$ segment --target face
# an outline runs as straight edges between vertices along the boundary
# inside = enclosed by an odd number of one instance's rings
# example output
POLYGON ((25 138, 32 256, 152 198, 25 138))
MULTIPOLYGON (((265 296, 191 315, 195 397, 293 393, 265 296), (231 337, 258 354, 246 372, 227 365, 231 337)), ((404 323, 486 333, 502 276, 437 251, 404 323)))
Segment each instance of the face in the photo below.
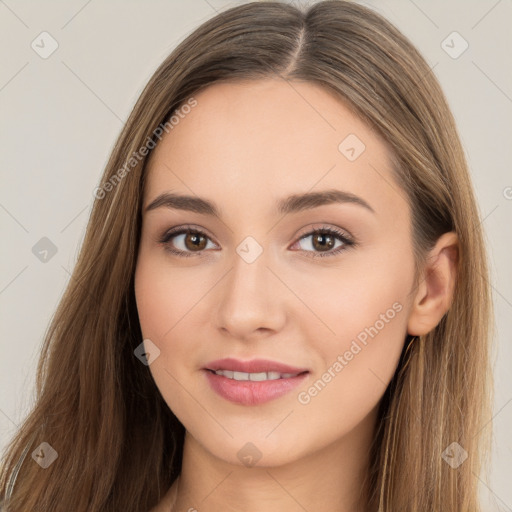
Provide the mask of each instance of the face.
MULTIPOLYGON (((143 198, 143 223, 135 279, 135 296, 146 350, 157 354, 148 367, 164 399, 190 435, 215 458, 241 465, 243 454, 257 448, 265 465, 283 464, 314 453, 345 438, 363 424, 376 407, 394 373, 407 332, 414 273, 410 211, 404 195, 392 177, 387 145, 337 98, 315 84, 269 80, 213 85, 194 96, 197 102, 162 139, 151 156, 143 198), (268 365, 231 368, 248 372, 214 375, 212 361, 230 357, 242 363, 264 358, 268 365), (268 372, 279 363, 287 365, 300 376, 275 379, 268 372), (300 196, 332 191, 330 196, 300 196), (191 196, 193 203, 177 196, 191 196)), ((229 372, 231 363, 220 363, 229 372)))

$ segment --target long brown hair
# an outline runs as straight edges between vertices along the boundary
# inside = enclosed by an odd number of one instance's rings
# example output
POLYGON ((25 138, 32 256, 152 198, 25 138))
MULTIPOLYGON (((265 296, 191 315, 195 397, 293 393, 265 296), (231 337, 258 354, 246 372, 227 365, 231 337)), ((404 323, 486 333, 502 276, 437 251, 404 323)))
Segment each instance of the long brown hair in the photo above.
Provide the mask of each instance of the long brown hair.
POLYGON ((455 230, 460 243, 456 285, 452 306, 435 329, 412 344, 382 399, 365 492, 369 510, 385 512, 478 511, 477 483, 489 448, 492 392, 489 353, 493 325, 487 262, 477 206, 465 158, 451 111, 432 71, 413 45, 391 24, 375 12, 356 3, 336 0, 316 2, 304 9, 282 2, 253 2, 231 8, 208 20, 178 45, 155 72, 142 93, 116 143, 102 177, 79 257, 64 295, 46 333, 37 376, 36 403, 3 456, 0 494, 10 511, 146 511, 155 505, 180 473, 184 430, 161 396, 147 368, 133 354, 142 339, 135 302, 133 281, 141 226, 141 204, 148 153, 140 158, 141 147, 157 143, 158 129, 197 92, 216 82, 274 77, 312 82, 334 93, 385 139, 394 157, 394 174, 412 210, 413 241, 418 269, 441 234, 455 230), (46 441, 59 455, 45 470, 33 461, 30 453, 46 441), (455 469, 442 455, 449 446, 469 457, 455 469))

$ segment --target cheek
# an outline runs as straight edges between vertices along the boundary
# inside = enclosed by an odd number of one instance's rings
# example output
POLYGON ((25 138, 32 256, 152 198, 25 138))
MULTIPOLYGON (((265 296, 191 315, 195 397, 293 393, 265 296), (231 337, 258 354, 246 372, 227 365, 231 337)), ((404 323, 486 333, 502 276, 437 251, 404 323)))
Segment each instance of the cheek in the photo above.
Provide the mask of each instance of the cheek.
POLYGON ((201 309, 202 302, 206 301, 205 292, 214 284, 208 285, 207 276, 196 267, 174 269, 167 258, 153 255, 149 257, 142 250, 137 263, 135 275, 135 294, 139 320, 143 338, 151 340, 160 350, 159 356, 150 364, 149 368, 157 386, 171 409, 179 411, 190 397, 179 383, 187 383, 187 391, 194 393, 195 382, 189 383, 190 375, 198 370, 198 361, 192 356, 199 353, 201 341, 200 336, 190 334, 202 329, 201 322, 206 321, 196 313, 201 309))
POLYGON ((398 260, 396 251, 391 250, 387 251, 381 249, 352 255, 336 267, 316 269, 313 279, 311 271, 296 272, 286 276, 287 282, 293 283, 293 291, 302 301, 309 311, 303 307, 303 315, 297 317, 300 326, 310 329, 306 339, 322 342, 319 348, 329 346, 334 350, 343 349, 346 343, 358 336, 363 344, 366 338, 384 340, 401 339, 397 335, 406 328, 406 307, 410 300, 409 294, 413 275, 413 260, 403 256, 398 260))
POLYGON ((405 335, 401 315, 405 315, 405 308, 397 301, 393 302, 383 299, 382 306, 365 303, 360 310, 355 302, 341 303, 338 313, 338 322, 333 324, 338 335, 318 340, 314 351, 321 356, 321 364, 316 366, 318 370, 305 386, 298 390, 296 398, 298 418, 302 419, 312 431, 317 432, 319 439, 335 439, 347 434, 357 427, 378 405, 396 369, 405 335))
POLYGON ((361 257, 348 268, 340 269, 317 276, 312 287, 310 277, 299 283, 304 294, 308 285, 308 303, 322 321, 324 336, 318 336, 318 322, 309 330, 307 338, 315 343, 314 352, 322 357, 319 372, 311 382, 301 390, 298 401, 320 425, 327 411, 332 422, 322 428, 332 429, 353 427, 369 413, 381 398, 395 371, 407 332, 407 316, 410 286, 413 276, 413 261, 405 248, 399 260, 396 250, 379 250, 379 256, 368 254, 368 259, 361 257))
POLYGON ((138 259, 135 275, 135 293, 140 324, 144 337, 154 338, 164 343, 172 338, 175 330, 179 328, 181 323, 188 315, 193 314, 192 308, 200 301, 208 287, 208 277, 199 267, 181 268, 174 267, 165 254, 154 256, 146 255, 142 250, 138 259))
POLYGON ((162 341, 164 333, 173 325, 169 323, 172 319, 164 314, 165 311, 173 311, 174 302, 172 294, 162 295, 159 288, 162 284, 162 280, 157 268, 147 265, 143 261, 138 263, 135 275, 135 294, 139 321, 142 333, 144 339, 150 339, 162 350, 162 341))

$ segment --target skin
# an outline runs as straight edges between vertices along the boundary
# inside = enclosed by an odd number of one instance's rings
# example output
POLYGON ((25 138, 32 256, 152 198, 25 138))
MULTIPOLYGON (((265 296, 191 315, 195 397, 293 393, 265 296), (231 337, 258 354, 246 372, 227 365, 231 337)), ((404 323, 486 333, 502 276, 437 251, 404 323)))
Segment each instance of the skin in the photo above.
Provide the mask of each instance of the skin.
MULTIPOLYGON (((195 95, 198 104, 163 138, 152 153, 143 200, 143 209, 164 191, 197 196, 216 202, 222 214, 218 217, 161 207, 144 213, 135 280, 135 290, 142 333, 158 347, 161 353, 148 367, 164 399, 186 429, 183 464, 178 487, 175 482, 153 512, 164 510, 213 512, 273 510, 291 512, 309 510, 364 511, 358 495, 366 471, 378 404, 394 373, 407 334, 421 335, 433 330, 449 307, 453 296, 458 241, 454 232, 443 235, 431 252, 419 286, 415 287, 410 210, 403 193, 392 177, 387 145, 338 99, 315 84, 266 79, 252 82, 216 84, 195 95), (304 384, 280 398, 254 407, 231 403, 212 391, 201 369, 211 360, 230 356, 244 360, 262 357, 311 370, 304 384), (287 195, 329 189, 346 190, 366 200, 376 213, 353 203, 334 203, 283 216, 275 213, 275 202, 287 195), (403 307, 335 376, 308 404, 299 403, 298 394, 309 389, 349 349, 354 338, 372 325, 396 302, 403 307), (358 243, 333 256, 312 258, 323 250, 306 234, 321 227, 336 227, 358 243), (176 235, 166 245, 191 253, 190 258, 170 254, 158 240, 168 229, 188 224, 206 233, 207 239, 197 250, 190 235, 176 235), (352 162, 337 147, 348 134, 355 134, 367 148, 352 162), (248 235, 261 245, 263 253, 249 265, 235 250, 248 235), (262 456, 254 467, 244 465, 236 454, 249 442, 255 445, 262 456)), ((336 238, 331 253, 343 244, 336 238)))

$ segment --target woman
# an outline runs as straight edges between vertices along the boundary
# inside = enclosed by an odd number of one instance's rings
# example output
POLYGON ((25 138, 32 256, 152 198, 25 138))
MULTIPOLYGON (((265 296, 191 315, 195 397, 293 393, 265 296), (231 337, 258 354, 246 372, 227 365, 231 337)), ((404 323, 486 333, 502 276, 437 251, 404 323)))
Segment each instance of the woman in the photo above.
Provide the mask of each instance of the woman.
POLYGON ((38 401, 6 453, 0 489, 10 512, 26 510, 79 511, 245 510, 420 511, 478 511, 477 478, 489 446, 482 426, 490 416, 489 340, 492 314, 486 260, 475 197, 454 121, 437 81, 419 53, 398 30, 372 10, 346 1, 323 1, 302 9, 281 2, 255 2, 232 8, 207 21, 177 47, 149 80, 117 142, 101 181, 78 263, 48 333, 38 372, 38 401))

